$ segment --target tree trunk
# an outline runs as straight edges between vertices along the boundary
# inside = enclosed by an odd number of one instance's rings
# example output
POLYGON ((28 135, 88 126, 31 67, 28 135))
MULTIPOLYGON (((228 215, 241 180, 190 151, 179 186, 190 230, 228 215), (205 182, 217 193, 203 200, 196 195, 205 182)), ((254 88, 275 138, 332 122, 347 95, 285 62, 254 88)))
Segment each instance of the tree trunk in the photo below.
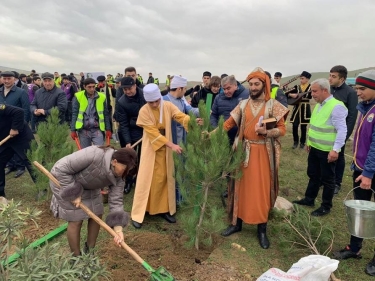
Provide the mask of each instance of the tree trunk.
POLYGON ((204 200, 202 205, 201 210, 199 221, 196 227, 196 231, 195 246, 196 249, 199 250, 199 238, 200 230, 203 220, 205 212, 207 202, 208 198, 208 194, 209 186, 208 184, 206 185, 203 184, 202 186, 204 189, 204 200))

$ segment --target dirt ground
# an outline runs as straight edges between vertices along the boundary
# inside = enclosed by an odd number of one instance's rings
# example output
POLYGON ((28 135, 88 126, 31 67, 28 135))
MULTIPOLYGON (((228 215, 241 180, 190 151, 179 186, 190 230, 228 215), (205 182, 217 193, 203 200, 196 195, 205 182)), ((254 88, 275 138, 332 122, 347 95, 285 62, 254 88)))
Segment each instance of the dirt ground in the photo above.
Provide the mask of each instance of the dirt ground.
MULTIPOLYGON (((240 270, 238 266, 239 259, 248 259, 239 251, 232 249, 235 260, 228 262, 228 258, 224 256, 222 250, 216 249, 224 240, 220 237, 214 238, 214 244, 210 247, 203 248, 198 251, 194 249, 187 249, 184 245, 187 239, 179 229, 174 225, 168 225, 161 227, 158 232, 140 231, 128 231, 125 235, 125 242, 155 269, 162 266, 175 277, 176 280, 183 281, 193 281, 248 280, 257 280, 245 270, 240 270)), ((106 267, 111 274, 112 280, 119 281, 126 280, 133 280, 137 281, 148 280, 149 273, 124 250, 120 249, 106 239, 97 242, 97 253, 102 261, 106 263, 106 267)), ((53 219, 49 209, 49 202, 42 202, 36 206, 42 213, 38 221, 39 229, 31 223, 25 230, 25 235, 30 241, 34 241, 51 231, 63 223, 61 220, 53 219)))

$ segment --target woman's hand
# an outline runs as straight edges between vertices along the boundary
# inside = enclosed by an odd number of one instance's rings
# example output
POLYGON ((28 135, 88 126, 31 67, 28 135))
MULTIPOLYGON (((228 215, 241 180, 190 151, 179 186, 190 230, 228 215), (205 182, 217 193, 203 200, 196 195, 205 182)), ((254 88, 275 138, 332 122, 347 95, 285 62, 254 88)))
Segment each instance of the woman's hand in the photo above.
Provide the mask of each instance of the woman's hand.
POLYGON ((117 227, 118 226, 114 227, 115 233, 116 231, 117 236, 114 237, 114 241, 117 246, 121 247, 121 243, 124 241, 124 237, 123 233, 122 228, 121 226, 117 227), (116 229, 117 228, 119 229, 116 229))
POLYGON ((80 196, 71 202, 73 203, 71 204, 75 205, 76 209, 77 207, 78 209, 81 202, 81 196, 80 196))

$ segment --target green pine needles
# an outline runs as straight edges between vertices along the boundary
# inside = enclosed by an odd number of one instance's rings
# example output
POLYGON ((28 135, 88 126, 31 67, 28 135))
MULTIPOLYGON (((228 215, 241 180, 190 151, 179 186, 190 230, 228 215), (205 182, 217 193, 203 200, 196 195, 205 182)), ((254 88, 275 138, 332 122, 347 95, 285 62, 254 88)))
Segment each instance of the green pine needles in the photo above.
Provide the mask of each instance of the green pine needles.
MULTIPOLYGON (((40 123, 37 128, 37 139, 32 141, 31 148, 28 153, 28 158, 32 161, 37 161, 43 165, 47 170, 51 170, 53 166, 58 160, 67 155, 72 153, 74 149, 72 143, 67 141, 69 126, 65 123, 61 124, 59 116, 59 112, 57 108, 53 108, 50 115, 47 118, 47 122, 40 123)), ((50 199, 52 195, 49 186, 49 179, 41 172, 37 169, 34 169, 37 180, 36 187, 38 192, 47 189, 47 195, 46 199, 50 199)))
MULTIPOLYGON (((204 105, 202 100, 199 105, 200 116, 205 121, 203 126, 197 125, 195 116, 191 115, 186 144, 180 144, 183 149, 183 155, 174 155, 176 171, 175 175, 177 184, 183 199, 181 207, 184 214, 180 219, 184 231, 189 237, 188 247, 194 247, 198 250, 201 244, 208 245, 212 245, 213 234, 219 232, 226 226, 224 221, 225 211, 219 200, 222 193, 227 187, 227 183, 233 172, 238 169, 243 158, 243 154, 241 150, 233 151, 229 143, 227 133, 223 128, 223 118, 221 117, 218 127, 215 131, 210 134, 207 133, 212 130, 209 114, 204 105)), ((240 176, 238 172, 236 178, 240 176)))
POLYGON ((31 209, 21 210, 21 203, 16 203, 12 200, 6 205, 0 204, 0 281, 25 281, 44 280, 55 281, 64 280, 68 281, 75 280, 109 280, 109 272, 99 263, 99 259, 91 253, 86 254, 84 253, 78 257, 73 257, 71 253, 62 251, 59 243, 51 244, 47 244, 41 248, 33 248, 27 247, 29 243, 24 237, 23 232, 24 227, 31 221, 37 226, 36 221, 41 212, 35 209, 31 209), (21 256, 13 263, 7 264, 9 257, 16 252, 21 256))

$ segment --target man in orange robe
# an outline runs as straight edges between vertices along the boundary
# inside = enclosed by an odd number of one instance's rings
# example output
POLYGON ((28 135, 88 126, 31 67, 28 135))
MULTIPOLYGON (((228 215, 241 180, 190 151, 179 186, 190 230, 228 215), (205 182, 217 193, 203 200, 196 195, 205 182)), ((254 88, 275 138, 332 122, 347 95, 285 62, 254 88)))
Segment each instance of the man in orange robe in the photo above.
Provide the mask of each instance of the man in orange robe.
POLYGON ((276 100, 270 98, 270 83, 268 75, 262 69, 258 68, 248 75, 247 80, 250 86, 250 98, 242 101, 239 104, 231 113, 231 117, 224 122, 224 130, 229 130, 235 126, 240 127, 238 137, 244 146, 235 149, 243 149, 246 154, 246 160, 241 164, 242 175, 241 179, 237 180, 229 189, 229 202, 228 206, 232 221, 230 226, 221 235, 227 236, 242 230, 242 222, 258 225, 258 237, 261 247, 265 249, 269 248, 269 242, 266 232, 269 213, 273 207, 278 193, 278 171, 281 146, 278 138, 285 135, 286 129, 284 119, 289 110, 276 100), (265 125, 261 125, 262 118, 265 120, 269 118, 276 118, 276 124, 273 128, 267 129, 265 125))
POLYGON ((168 101, 163 101, 158 85, 152 83, 146 85, 143 89, 144 97, 147 103, 140 109, 137 121, 137 125, 143 128, 142 145, 141 156, 134 197, 131 215, 132 223, 135 228, 141 228, 145 213, 146 211, 151 215, 159 214, 170 223, 177 222, 173 216, 176 212, 176 204, 174 170, 173 152, 181 154, 183 149, 178 145, 173 143, 172 138, 171 122, 173 120, 181 124, 186 131, 190 120, 190 116, 183 113, 174 105, 168 101))

